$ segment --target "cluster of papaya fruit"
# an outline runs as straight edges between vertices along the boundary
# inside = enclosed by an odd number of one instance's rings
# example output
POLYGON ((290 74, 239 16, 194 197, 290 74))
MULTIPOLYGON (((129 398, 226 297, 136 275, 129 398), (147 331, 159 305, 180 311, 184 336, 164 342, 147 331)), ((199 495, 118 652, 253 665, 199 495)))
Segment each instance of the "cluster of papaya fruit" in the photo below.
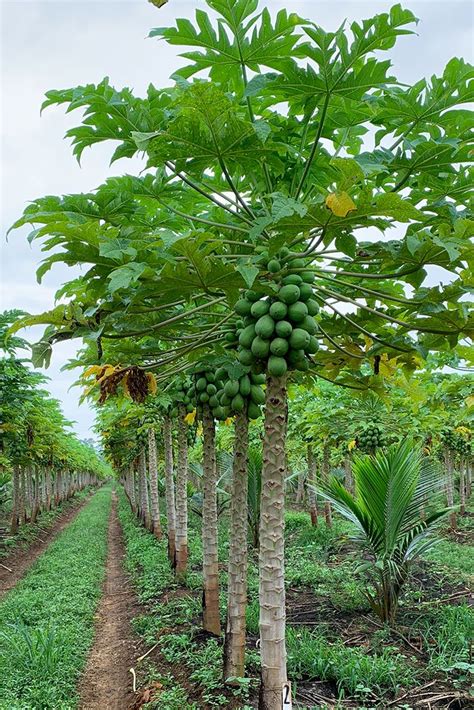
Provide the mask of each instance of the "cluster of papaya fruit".
POLYGON ((370 423, 357 435, 357 445, 359 449, 366 451, 373 450, 384 445, 385 439, 381 429, 376 423, 370 423))
POLYGON ((450 428, 446 427, 441 430, 440 435, 441 440, 444 446, 454 452, 455 452, 461 456, 467 456, 471 454, 471 442, 463 436, 460 432, 450 428))
MULTIPOLYGON (((308 370, 309 364, 308 355, 314 354, 318 349, 316 316, 319 310, 318 304, 313 297, 313 289, 314 273, 302 270, 301 273, 286 273, 272 283, 273 290, 261 288, 257 285, 252 289, 246 291, 241 299, 236 302, 235 311, 240 318, 237 322, 238 354, 240 362, 244 365, 268 372, 271 376, 283 376, 289 369, 308 370)), ((294 259, 285 264, 286 271, 304 269, 304 260, 294 259)), ((268 261, 267 268, 270 273, 279 272, 281 268, 281 262, 275 258, 268 261)))

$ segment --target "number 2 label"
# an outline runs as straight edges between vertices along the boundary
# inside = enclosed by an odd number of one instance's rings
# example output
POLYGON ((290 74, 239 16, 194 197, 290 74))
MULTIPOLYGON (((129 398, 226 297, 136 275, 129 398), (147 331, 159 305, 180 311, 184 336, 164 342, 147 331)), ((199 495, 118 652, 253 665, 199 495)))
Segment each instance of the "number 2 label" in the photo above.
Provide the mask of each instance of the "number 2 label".
POLYGON ((288 682, 282 687, 282 710, 292 710, 291 684, 288 682))

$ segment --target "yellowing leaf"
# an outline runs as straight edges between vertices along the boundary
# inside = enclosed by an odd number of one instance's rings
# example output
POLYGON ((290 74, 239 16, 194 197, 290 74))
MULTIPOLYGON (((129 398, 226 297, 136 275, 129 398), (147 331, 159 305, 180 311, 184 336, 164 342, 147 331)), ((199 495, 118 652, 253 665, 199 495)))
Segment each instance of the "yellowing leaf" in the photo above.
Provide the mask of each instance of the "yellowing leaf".
POLYGON ((344 217, 351 211, 357 209, 355 204, 347 192, 337 192, 335 193, 329 193, 325 201, 326 205, 333 213, 335 215, 339 217, 344 217))
POLYGON ((155 376, 151 373, 147 373, 146 375, 148 382, 148 392, 151 394, 156 394, 157 390, 157 385, 155 376))
POLYGON ((228 426, 232 424, 234 420, 233 417, 228 417, 224 422, 225 425, 228 426))
POLYGON ((99 373, 103 369, 103 365, 93 365, 86 369, 84 373, 83 374, 83 378, 87 378, 91 376, 91 375, 95 375, 99 373))
POLYGON ((474 407, 474 396, 468 396, 465 401, 467 407, 474 407))
POLYGON ((201 423, 200 422, 197 428, 197 436, 201 437, 203 434, 203 428, 201 423))
POLYGON ((188 424, 193 424, 195 420, 196 416, 196 409, 195 409, 190 413, 189 413, 184 417, 184 421, 188 424))
POLYGON ((354 439, 350 441, 349 442, 347 447, 348 449, 348 451, 352 451, 356 446, 356 440, 354 439))
POLYGON ((387 353, 383 353, 380 360, 379 365, 379 373, 385 377, 390 377, 396 372, 398 365, 397 366, 398 357, 395 357, 389 360, 387 353))
POLYGON ((368 336, 364 335, 363 338, 365 342, 366 348, 366 352, 371 349, 372 346, 374 341, 370 338, 368 336))

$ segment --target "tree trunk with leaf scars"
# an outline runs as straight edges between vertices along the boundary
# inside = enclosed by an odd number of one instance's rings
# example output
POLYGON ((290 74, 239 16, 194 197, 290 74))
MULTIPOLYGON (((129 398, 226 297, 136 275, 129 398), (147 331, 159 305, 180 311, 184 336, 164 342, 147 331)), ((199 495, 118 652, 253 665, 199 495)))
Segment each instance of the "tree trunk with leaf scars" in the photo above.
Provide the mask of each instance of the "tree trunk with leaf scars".
POLYGON ((285 629, 286 624, 284 566, 284 507, 285 485, 285 446, 287 426, 287 401, 286 376, 280 377, 267 376, 263 450, 263 459, 260 525, 259 580, 261 672, 262 679, 259 706, 260 710, 281 710, 284 688, 287 683, 285 629))
POLYGON ((20 477, 19 500, 19 506, 18 510, 19 524, 23 526, 26 522, 26 505, 25 501, 26 495, 26 481, 25 468, 21 466, 20 471, 20 477))
POLYGON ((158 468, 157 455, 156 438, 154 429, 151 426, 148 430, 149 462, 150 488, 151 500, 151 512, 153 532, 157 539, 161 539, 162 535, 159 504, 158 475, 158 468))
POLYGON ((19 523, 20 489, 20 471, 18 466, 14 465, 13 469, 12 478, 12 505, 11 520, 10 531, 12 535, 16 534, 18 530, 19 523))
POLYGON ((184 420, 186 413, 186 409, 181 403, 178 408, 178 446, 177 465, 176 488, 176 574, 178 579, 182 579, 186 574, 187 570, 188 548, 188 537, 187 528, 188 524, 187 501, 188 450, 187 433, 187 426, 184 420))
POLYGON ((466 498, 467 502, 470 498, 472 493, 472 461, 468 460, 467 459, 466 466, 466 498))
POLYGON ((318 514, 316 488, 317 484, 316 469, 316 461, 314 455, 313 449, 311 444, 308 444, 307 449, 307 489, 310 515, 312 526, 318 526, 318 514))
MULTIPOLYGON (((323 455, 321 471, 323 480, 326 485, 329 481, 330 471, 330 464, 329 459, 330 447, 329 442, 325 442, 323 449, 323 455)), ((332 527, 332 514, 331 503, 326 500, 324 510, 326 524, 328 527, 332 527)))
POLYGON ((141 449, 139 456, 138 468, 139 480, 140 508, 140 517, 145 527, 150 530, 151 528, 151 517, 149 511, 148 488, 146 473, 146 457, 145 450, 141 449))
MULTIPOLYGON (((446 492, 447 506, 451 508, 454 506, 454 469, 453 454, 448 448, 445 452, 446 485, 446 492)), ((456 513, 453 509, 449 516, 451 530, 457 530, 457 518, 456 513)))
POLYGON ((296 505, 300 505, 304 503, 305 489, 305 471, 300 471, 298 475, 297 482, 297 488, 296 497, 295 501, 296 505))
POLYGON ((33 508, 33 467, 28 465, 25 469, 25 515, 26 519, 31 521, 31 519, 33 508))
POLYGON ((248 420, 247 410, 245 410, 236 416, 235 423, 234 451, 233 462, 231 496, 229 560, 228 565, 228 598, 227 619, 224 650, 224 681, 228 678, 241 678, 245 676, 246 613, 247 598, 248 532, 248 420))
POLYGON ((203 567, 203 629, 215 635, 220 635, 221 631, 219 603, 218 539, 217 518, 217 475, 215 441, 215 423, 208 404, 204 404, 202 408, 203 442, 203 496, 202 519, 203 567))
POLYGON ((351 454, 347 453, 344 459, 345 487, 349 492, 353 493, 353 486, 352 465, 351 454))
POLYGON ((45 474, 45 486, 46 506, 46 510, 51 510, 52 500, 52 487, 51 472, 48 464, 45 474))
POLYGON ((169 416, 163 416, 163 423, 164 452, 165 464, 165 492, 167 525, 168 549, 168 557, 173 568, 176 568, 176 513, 175 492, 173 470, 173 455, 172 434, 171 421, 169 416))
POLYGON ((464 516, 466 509, 466 492, 465 488, 466 476, 466 459, 462 457, 460 461, 459 472, 459 490, 460 510, 460 514, 464 516))
POLYGON ((32 486, 33 490, 32 495, 31 522, 34 523, 36 522, 37 516, 40 509, 40 498, 41 476, 41 470, 38 466, 35 470, 34 477, 32 481, 32 486))

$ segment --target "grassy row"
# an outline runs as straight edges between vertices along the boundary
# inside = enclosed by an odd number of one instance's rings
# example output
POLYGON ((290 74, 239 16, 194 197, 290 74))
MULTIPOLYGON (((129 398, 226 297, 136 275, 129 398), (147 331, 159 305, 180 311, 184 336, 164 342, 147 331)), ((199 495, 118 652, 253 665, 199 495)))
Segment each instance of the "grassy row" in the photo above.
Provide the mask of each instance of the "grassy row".
MULTIPOLYGON (((421 664, 416 657, 407 657, 388 629, 372 630, 370 610, 363 593, 365 582, 356 572, 357 560, 348 545, 348 524, 337 519, 331 530, 323 524, 315 529, 310 526, 308 514, 289 512, 286 517, 286 582, 291 594, 310 591, 322 605, 317 626, 293 626, 289 620, 287 633, 288 671, 296 689, 301 682, 323 680, 336 687, 341 698, 351 698, 370 705, 373 698, 392 698, 396 693, 432 678, 434 673, 445 673, 445 681, 462 684, 468 656, 472 619, 467 606, 429 605, 419 612, 419 587, 409 585, 401 613, 423 640, 427 660, 421 664), (334 625, 340 614, 359 623, 368 630, 369 643, 358 646, 347 646, 334 625)), ((190 571, 187 584, 191 594, 168 598, 166 602, 160 602, 161 593, 175 586, 166 557, 166 545, 139 527, 123 499, 120 513, 126 539, 128 569, 132 572, 141 599, 147 603, 147 612, 135 620, 135 628, 148 644, 155 644, 159 633, 161 655, 168 662, 188 669, 187 690, 149 664, 147 682, 158 680, 166 687, 159 699, 146 705, 147 710, 164 707, 168 710, 199 707, 189 697, 189 682, 199 689, 207 707, 229 707, 229 691, 223 691, 221 678, 222 646, 215 638, 204 642, 199 634, 200 596, 191 593, 199 588, 201 556, 200 518, 190 517, 190 571)), ((255 554, 251 554, 249 573, 249 601, 247 620, 249 635, 258 636, 258 581, 255 554)), ((258 651, 248 652, 246 678, 235 692, 242 702, 238 706, 245 709, 249 692, 258 685, 259 663, 258 651)), ((442 542, 439 550, 448 545, 451 569, 465 570, 464 547, 455 543, 442 542)), ((228 547, 228 527, 226 519, 220 525, 219 560, 225 563, 228 547)), ((439 580, 441 596, 443 580, 442 567, 430 566, 435 580, 439 580)), ((225 564, 220 574, 223 591, 226 584, 225 564)), ((221 596, 221 614, 225 618, 225 591, 221 596)))
POLYGON ((0 560, 5 557, 11 554, 14 549, 18 548, 25 551, 44 531, 52 527, 61 514, 69 510, 90 495, 92 487, 87 487, 78 492, 71 498, 65 501, 48 511, 39 512, 36 522, 32 524, 28 523, 20 527, 17 534, 8 538, 2 542, 0 549, 0 560))
POLYGON ((0 710, 71 710, 77 706, 76 686, 93 639, 94 616, 101 593, 105 571, 108 519, 111 501, 110 486, 98 491, 77 517, 58 537, 37 561, 22 581, 9 593, 0 606, 0 710))

